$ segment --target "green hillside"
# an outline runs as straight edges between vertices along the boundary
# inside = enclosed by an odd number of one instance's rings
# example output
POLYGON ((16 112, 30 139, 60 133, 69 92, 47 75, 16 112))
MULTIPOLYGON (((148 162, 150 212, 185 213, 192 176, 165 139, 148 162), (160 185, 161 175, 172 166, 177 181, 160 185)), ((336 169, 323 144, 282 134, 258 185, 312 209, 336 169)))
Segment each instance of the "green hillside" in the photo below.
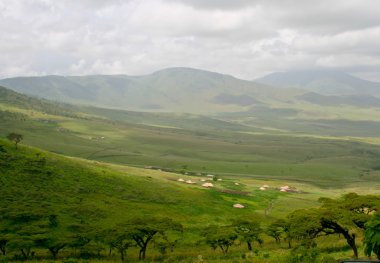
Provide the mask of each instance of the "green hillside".
POLYGON ((221 176, 244 176, 256 178, 295 180, 312 183, 320 186, 329 187, 333 181, 335 187, 339 187, 365 183, 370 180, 374 183, 380 182, 378 164, 380 154, 376 139, 371 144, 363 143, 369 138, 359 137, 354 142, 344 137, 327 137, 281 132, 260 127, 255 128, 195 115, 175 114, 142 113, 70 106, 33 99, 9 91, 0 104, 0 136, 4 137, 12 131, 23 135, 25 143, 57 153, 89 159, 119 164, 125 164, 140 167, 150 166, 191 173, 215 173, 221 176), (43 107, 38 106, 42 103, 43 107))
POLYGON ((266 86, 243 80, 237 79, 228 75, 188 68, 171 68, 155 72, 149 75, 139 76, 116 75, 70 76, 21 77, 0 80, 0 84, 6 87, 22 93, 63 102, 80 103, 88 105, 131 110, 184 112, 193 113, 209 113, 241 110, 250 105, 260 104, 268 100, 285 99, 291 96, 289 91, 285 92, 266 86), (245 99, 242 104, 240 96, 251 96, 250 100, 245 99))
MULTIPOLYGON (((210 262, 230 262, 252 260, 263 262, 288 262, 294 252, 285 242, 279 244, 264 231, 279 219, 286 219, 287 215, 297 209, 314 208, 320 206, 318 199, 322 197, 337 198, 344 193, 377 194, 380 186, 380 150, 376 140, 365 144, 366 137, 354 139, 290 133, 264 127, 253 127, 193 114, 146 113, 68 105, 29 97, 0 87, 0 213, 0 251, 7 254, 0 257, 2 261, 58 259, 76 261, 80 258, 103 262, 119 262, 118 248, 124 233, 141 233, 137 226, 158 229, 157 235, 147 249, 147 261, 192 262, 201 258, 210 262), (224 233, 235 238, 233 224, 248 218, 250 223, 260 221, 259 238, 252 242, 256 250, 248 252, 241 236, 232 243, 228 255, 212 249, 214 238, 224 233), (24 138, 17 147, 4 137, 11 133, 21 134, 24 138), (282 186, 290 186, 291 192, 279 192, 282 186), (206 182, 212 182, 213 188, 201 187, 206 182), (237 204, 243 205, 244 209, 232 208, 237 204), (268 190, 259 190, 263 185, 269 185, 268 190), (171 245, 174 250, 169 253, 171 245)), ((349 258, 351 253, 344 240, 337 235, 317 238, 318 257, 349 258)), ((124 259, 138 261, 139 247, 129 239, 123 239, 129 247, 124 259)), ((359 256, 363 256, 361 240, 362 230, 358 231, 359 256)))

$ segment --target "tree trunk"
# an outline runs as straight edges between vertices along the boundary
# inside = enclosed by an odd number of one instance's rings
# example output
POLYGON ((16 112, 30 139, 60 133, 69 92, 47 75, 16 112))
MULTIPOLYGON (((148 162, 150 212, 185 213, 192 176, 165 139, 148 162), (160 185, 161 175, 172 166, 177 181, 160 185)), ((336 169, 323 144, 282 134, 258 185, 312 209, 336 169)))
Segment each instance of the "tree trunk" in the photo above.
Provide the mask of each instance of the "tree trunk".
POLYGON ((252 247, 251 242, 247 241, 248 250, 251 251, 252 251, 252 247))
POLYGON ((21 249, 21 252, 24 258, 27 259, 29 258, 30 253, 30 249, 29 248, 25 249, 27 250, 21 249))
POLYGON ((346 240, 348 245, 350 246, 353 251, 354 255, 354 258, 358 258, 358 252, 355 240, 356 236, 355 234, 350 235, 349 231, 337 223, 333 221, 325 220, 326 221, 322 221, 322 226, 331 229, 336 233, 342 234, 346 240))
POLYGON ((353 235, 351 237, 348 233, 346 237, 346 235, 344 235, 347 241, 347 242, 352 249, 354 253, 354 258, 358 258, 358 252, 355 240, 355 234, 351 234, 353 235))
POLYGON ((0 250, 3 256, 4 255, 5 257, 6 253, 6 245, 8 241, 4 239, 2 240, 0 240, 0 250))
POLYGON ((122 263, 126 262, 125 261, 125 255, 124 250, 120 250, 121 259, 122 263))
POLYGON ((53 248, 49 248, 50 253, 51 252, 53 259, 56 259, 57 257, 58 251, 57 250, 53 248))

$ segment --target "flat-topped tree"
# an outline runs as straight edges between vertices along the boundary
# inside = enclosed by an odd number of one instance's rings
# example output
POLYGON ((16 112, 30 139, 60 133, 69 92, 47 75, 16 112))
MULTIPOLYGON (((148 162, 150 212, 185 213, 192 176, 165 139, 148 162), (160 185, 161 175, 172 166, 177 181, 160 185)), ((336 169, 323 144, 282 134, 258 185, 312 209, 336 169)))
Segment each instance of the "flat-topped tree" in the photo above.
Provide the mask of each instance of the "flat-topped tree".
POLYGON ((238 236, 234 228, 230 226, 218 226, 212 225, 207 228, 204 230, 205 241, 211 248, 215 250, 219 247, 222 251, 225 256, 228 252, 229 248, 233 245, 238 238, 238 236))
POLYGON ((264 241, 260 238, 260 236, 263 231, 263 230, 260 225, 260 220, 257 215, 256 216, 250 217, 243 217, 235 219, 232 224, 241 241, 242 241, 246 242, 248 250, 252 252, 252 242, 256 242, 260 244, 264 241))
POLYGON ((140 249, 139 254, 139 260, 144 260, 146 256, 146 250, 148 245, 157 234, 164 236, 166 231, 173 230, 178 231, 182 231, 182 225, 173 221, 172 219, 168 218, 145 217, 143 218, 137 218, 133 220, 129 223, 129 231, 131 238, 135 241, 137 245, 140 249))
POLYGON ((15 144, 16 150, 18 146, 18 142, 19 143, 22 141, 23 137, 23 135, 17 133, 11 132, 13 133, 9 133, 7 136, 7 139, 14 142, 15 144))

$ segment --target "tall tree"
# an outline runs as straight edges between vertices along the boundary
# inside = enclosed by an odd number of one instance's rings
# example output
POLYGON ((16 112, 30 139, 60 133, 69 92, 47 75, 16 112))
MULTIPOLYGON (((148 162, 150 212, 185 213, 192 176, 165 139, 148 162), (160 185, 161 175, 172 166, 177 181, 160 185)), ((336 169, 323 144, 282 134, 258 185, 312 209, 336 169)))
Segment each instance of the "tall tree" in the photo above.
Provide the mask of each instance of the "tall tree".
POLYGON ((18 143, 20 143, 22 141, 23 137, 23 135, 17 133, 11 132, 13 133, 9 133, 7 136, 7 139, 14 142, 15 144, 16 150, 18 147, 18 143))

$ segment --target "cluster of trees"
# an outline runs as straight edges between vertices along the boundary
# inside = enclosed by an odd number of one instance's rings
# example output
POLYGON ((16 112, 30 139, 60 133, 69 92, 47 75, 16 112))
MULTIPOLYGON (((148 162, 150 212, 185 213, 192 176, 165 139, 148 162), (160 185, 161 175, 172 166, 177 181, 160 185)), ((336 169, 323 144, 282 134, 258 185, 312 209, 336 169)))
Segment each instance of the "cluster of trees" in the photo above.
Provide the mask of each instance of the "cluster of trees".
POLYGON ((310 248, 316 245, 316 239, 321 236, 328 235, 338 235, 343 237, 351 249, 355 258, 358 258, 357 238, 358 234, 364 232, 365 236, 365 254, 370 256, 373 251, 380 260, 380 197, 373 195, 360 195, 353 193, 344 195, 338 199, 321 198, 320 201, 322 205, 318 208, 297 210, 289 214, 286 220, 277 220, 268 227, 267 233, 275 239, 278 244, 283 237, 288 243, 290 248, 292 245, 292 241, 301 241, 306 248, 310 248))
POLYGON ((260 223, 257 219, 252 218, 235 220, 231 225, 222 227, 214 226, 207 228, 204 234, 206 241, 213 249, 220 248, 223 253, 227 253, 229 249, 237 240, 247 243, 248 250, 252 250, 252 243, 256 242, 260 245, 264 240, 259 236, 264 233, 273 238, 278 245, 282 240, 287 242, 289 248, 292 248, 292 243, 296 242, 307 249, 315 248, 317 238, 326 235, 338 235, 344 238, 348 245, 352 250, 354 258, 358 258, 357 237, 360 232, 364 233, 365 255, 370 256, 373 252, 380 260, 380 197, 372 195, 358 195, 354 193, 350 193, 345 195, 338 199, 320 198, 321 206, 317 208, 297 210, 288 215, 286 219, 280 219, 273 222, 265 229, 261 228, 260 223))
POLYGON ((56 259, 60 251, 65 248, 71 248, 74 253, 78 252, 80 256, 87 256, 95 254, 99 255, 101 251, 108 247, 110 255, 114 249, 118 252, 122 261, 125 262, 127 251, 130 247, 138 247, 140 260, 145 259, 148 246, 153 240, 163 254, 165 253, 167 249, 173 250, 183 230, 182 225, 168 218, 159 218, 151 217, 137 218, 130 220, 124 224, 120 224, 112 228, 107 228, 101 229, 97 227, 81 222, 74 223, 66 226, 62 225, 57 215, 44 215, 36 213, 21 212, 16 214, 5 214, 2 218, 0 226, 0 252, 5 256, 9 249, 13 251, 19 251, 19 259, 27 260, 35 255, 35 249, 45 249, 51 254, 52 258, 56 259))

